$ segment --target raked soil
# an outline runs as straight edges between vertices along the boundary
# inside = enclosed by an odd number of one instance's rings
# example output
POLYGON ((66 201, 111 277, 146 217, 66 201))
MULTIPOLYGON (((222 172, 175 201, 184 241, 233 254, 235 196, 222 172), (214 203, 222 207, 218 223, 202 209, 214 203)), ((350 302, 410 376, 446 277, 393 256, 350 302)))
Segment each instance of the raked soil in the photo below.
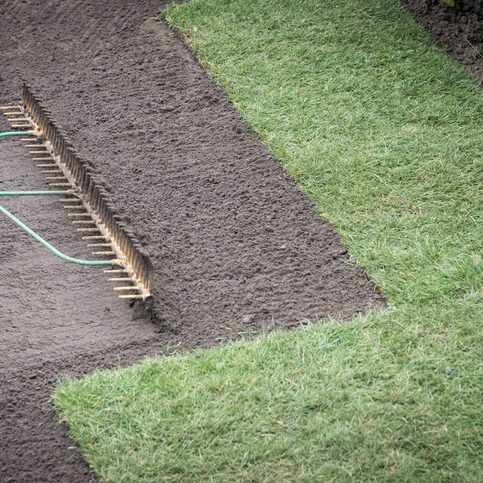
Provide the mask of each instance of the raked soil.
MULTIPOLYGON (((315 215, 311 204, 238 115, 221 88, 211 81, 186 47, 163 23, 154 19, 164 5, 158 1, 48 0, 44 2, 9 0, 3 4, 0 20, 0 104, 15 103, 20 93, 19 72, 42 97, 76 149, 99 169, 121 213, 150 253, 154 266, 154 318, 149 321, 139 306, 133 308, 116 297, 101 270, 68 265, 50 255, 6 219, 0 218, 0 481, 86 481, 93 476, 51 408, 49 400, 52 385, 65 374, 77 376, 98 368, 130 364, 146 355, 185 351, 289 327, 334 315, 346 319, 371 308, 382 309, 385 301, 361 268, 353 265, 333 228, 315 215)), ((1 200, 10 209, 67 254, 87 258, 91 255, 57 200, 48 198, 30 199, 1 200)), ((46 183, 18 139, 3 139, 0 144, 0 189, 40 189, 46 183)), ((4 120, 0 120, 0 131, 8 128, 4 120)))

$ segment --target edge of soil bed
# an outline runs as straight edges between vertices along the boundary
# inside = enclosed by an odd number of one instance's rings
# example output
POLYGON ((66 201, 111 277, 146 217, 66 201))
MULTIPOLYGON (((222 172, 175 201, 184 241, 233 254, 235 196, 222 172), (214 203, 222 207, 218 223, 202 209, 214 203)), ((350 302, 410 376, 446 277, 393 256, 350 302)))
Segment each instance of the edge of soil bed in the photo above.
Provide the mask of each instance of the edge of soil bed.
POLYGON ((477 83, 483 87, 483 3, 478 0, 457 0, 454 8, 445 6, 441 0, 404 0, 405 5, 420 25, 424 27, 436 45, 446 52, 454 61, 473 75, 477 83))

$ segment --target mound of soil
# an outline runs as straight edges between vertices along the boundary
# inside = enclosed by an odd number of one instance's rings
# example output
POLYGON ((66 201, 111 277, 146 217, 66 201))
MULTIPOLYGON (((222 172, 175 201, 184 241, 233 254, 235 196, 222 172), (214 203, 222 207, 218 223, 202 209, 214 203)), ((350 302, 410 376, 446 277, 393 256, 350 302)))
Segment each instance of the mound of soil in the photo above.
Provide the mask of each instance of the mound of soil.
POLYGON ((451 8, 443 4, 441 0, 405 0, 410 11, 415 17, 427 30, 436 44, 444 50, 459 63, 473 74, 479 84, 483 86, 483 2, 479 0, 456 0, 455 7, 451 8))

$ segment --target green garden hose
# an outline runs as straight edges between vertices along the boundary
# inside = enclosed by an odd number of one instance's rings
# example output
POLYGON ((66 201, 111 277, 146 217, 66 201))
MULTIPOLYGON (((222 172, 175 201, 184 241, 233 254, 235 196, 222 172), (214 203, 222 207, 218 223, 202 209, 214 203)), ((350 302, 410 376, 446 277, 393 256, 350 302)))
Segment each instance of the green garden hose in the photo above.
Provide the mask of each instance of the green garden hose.
POLYGON ((51 252, 58 257, 64 260, 81 265, 90 266, 99 266, 112 265, 113 262, 111 260, 89 261, 87 260, 77 259, 64 254, 54 247, 26 225, 7 210, 0 205, 0 212, 4 214, 13 221, 20 227, 28 233, 38 241, 51 252))
POLYGON ((18 136, 21 135, 31 135, 31 133, 27 131, 12 131, 10 132, 4 132, 0 133, 0 137, 18 136))
POLYGON ((50 191, 0 191, 0 197, 13 196, 35 196, 56 195, 72 195, 75 191, 56 191, 52 190, 50 191))
MULTIPOLYGON (((85 266, 99 266, 112 265, 112 260, 107 260, 91 261, 74 258, 64 254, 54 247, 6 209, 0 205, 0 212, 4 214, 13 221, 21 228, 32 236, 52 253, 63 260, 85 266)), ((7 196, 26 196, 63 195, 72 194, 68 191, 53 191, 0 191, 0 197, 7 196)), ((20 131, 0 133, 0 137, 16 136, 21 135, 30 135, 30 132, 20 131)))

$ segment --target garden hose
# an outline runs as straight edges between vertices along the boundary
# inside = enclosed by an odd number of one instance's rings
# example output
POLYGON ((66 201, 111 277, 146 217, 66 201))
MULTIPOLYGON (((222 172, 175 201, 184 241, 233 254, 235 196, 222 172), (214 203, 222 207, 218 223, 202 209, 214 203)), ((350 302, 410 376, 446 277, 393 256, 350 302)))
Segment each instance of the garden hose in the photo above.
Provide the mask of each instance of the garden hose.
POLYGON ((75 191, 57 191, 51 190, 53 191, 0 191, 0 197, 13 196, 34 196, 55 195, 72 195, 75 191))
MULTIPOLYGON (((112 265, 112 261, 108 260, 104 260, 92 261, 74 258, 64 254, 57 249, 30 228, 6 209, 0 205, 0 212, 4 214, 21 228, 28 233, 52 253, 63 260, 73 263, 86 266, 99 266, 112 265)), ((55 191, 50 191, 0 191, 0 197, 9 196, 28 196, 63 195, 72 194, 68 191, 55 191)), ((30 135, 30 132, 24 131, 12 131, 10 132, 4 132, 0 133, 0 137, 16 136, 21 135, 30 135)))
MULTIPOLYGON (((74 258, 64 254, 54 247, 34 231, 17 218, 10 212, 0 205, 0 212, 4 214, 13 221, 21 228, 28 233, 45 247, 52 253, 63 260, 81 265, 88 266, 99 266, 112 265, 112 260, 107 260, 91 261, 74 258)), ((44 194, 49 194, 52 192, 44 192, 44 194)))
POLYGON ((31 135, 31 132, 25 131, 12 131, 10 132, 4 132, 0 133, 0 137, 18 136, 21 135, 31 135))

